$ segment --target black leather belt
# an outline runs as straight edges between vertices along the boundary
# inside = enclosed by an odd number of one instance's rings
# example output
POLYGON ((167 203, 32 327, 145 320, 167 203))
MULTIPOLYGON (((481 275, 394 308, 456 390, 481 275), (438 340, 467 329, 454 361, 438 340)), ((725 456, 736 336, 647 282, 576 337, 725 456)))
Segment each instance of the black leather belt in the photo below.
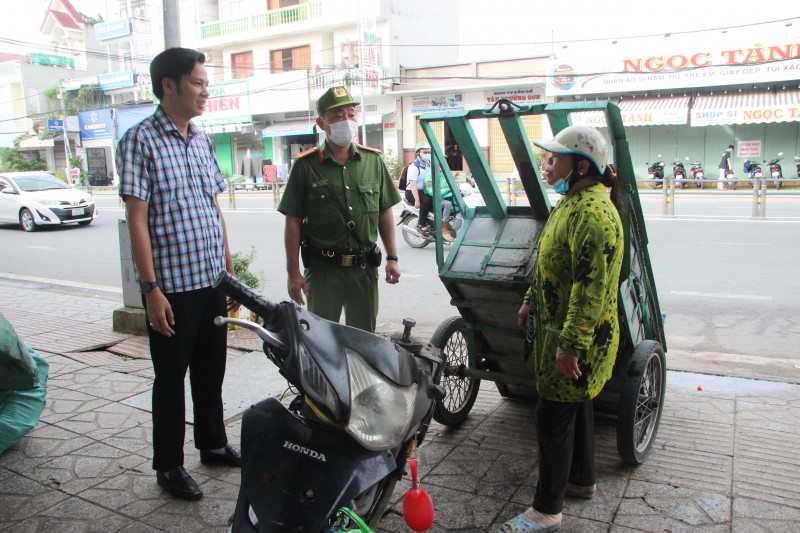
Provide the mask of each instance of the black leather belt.
POLYGON ((319 259, 329 263, 344 267, 363 266, 368 265, 368 259, 372 251, 373 245, 371 249, 359 254, 350 254, 338 252, 330 250, 322 250, 316 249, 310 246, 306 246, 309 257, 319 259))

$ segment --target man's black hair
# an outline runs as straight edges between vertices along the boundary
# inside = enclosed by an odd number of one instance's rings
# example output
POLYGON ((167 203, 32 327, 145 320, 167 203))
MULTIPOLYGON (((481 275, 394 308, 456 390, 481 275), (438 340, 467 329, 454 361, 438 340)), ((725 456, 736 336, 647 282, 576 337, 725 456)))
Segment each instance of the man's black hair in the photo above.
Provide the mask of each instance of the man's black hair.
POLYGON ((161 101, 164 92, 162 82, 164 78, 169 78, 179 85, 181 77, 187 74, 191 73, 197 63, 205 64, 205 55, 195 50, 185 48, 176 47, 165 50, 157 55, 150 64, 150 71, 153 93, 161 101))
POLYGON ((734 146, 733 145, 729 145, 728 148, 729 149, 733 150, 734 148, 734 146))

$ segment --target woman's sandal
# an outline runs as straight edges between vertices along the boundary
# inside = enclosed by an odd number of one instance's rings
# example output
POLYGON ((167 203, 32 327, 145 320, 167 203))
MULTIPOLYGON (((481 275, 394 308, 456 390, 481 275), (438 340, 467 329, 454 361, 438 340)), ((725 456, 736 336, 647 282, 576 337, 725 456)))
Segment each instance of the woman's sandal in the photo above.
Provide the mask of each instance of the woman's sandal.
POLYGON ((522 513, 503 524, 495 533, 545 533, 555 531, 560 528, 560 523, 552 526, 544 526, 530 520, 522 513))

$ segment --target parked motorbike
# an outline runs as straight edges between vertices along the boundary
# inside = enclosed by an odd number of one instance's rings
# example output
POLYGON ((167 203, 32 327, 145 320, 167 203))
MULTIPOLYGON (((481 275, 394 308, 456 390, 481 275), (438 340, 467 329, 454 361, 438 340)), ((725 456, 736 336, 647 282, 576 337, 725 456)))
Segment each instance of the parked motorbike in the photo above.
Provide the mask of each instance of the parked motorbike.
POLYGON ((658 156, 659 160, 650 165, 647 162, 648 168, 648 180, 650 180, 651 187, 656 189, 663 187, 664 173, 664 168, 665 166, 663 160, 659 159, 662 157, 660 153, 658 156), (653 181, 655 180, 662 180, 660 181, 653 181))
POLYGON ((758 162, 749 160, 745 160, 743 166, 743 170, 748 180, 761 180, 763 175, 761 167, 758 162))
MULTIPOLYGON (((686 171, 683 162, 676 158, 674 162, 673 171, 673 177, 675 180, 676 184, 680 189, 684 189, 687 183, 686 181, 687 177, 686 171)), ((690 160, 687 156, 686 161, 690 160)))
POLYGON ((784 154, 783 152, 779 152, 777 158, 773 159, 767 163, 768 168, 771 176, 773 180, 773 183, 776 189, 780 189, 782 186, 782 181, 783 177, 782 172, 782 168, 779 162, 782 158, 784 154))
POLYGON ((695 184, 698 188, 703 189, 704 187, 705 174, 700 161, 696 160, 691 162, 690 166, 690 170, 691 176, 695 184))
POLYGON ((404 319, 404 333, 392 336, 391 340, 354 328, 324 320, 292 302, 271 303, 226 272, 221 272, 213 284, 263 319, 263 326, 247 320, 218 317, 214 321, 217 326, 232 324, 254 331, 263 342, 263 350, 297 394, 287 409, 277 398, 268 398, 247 409, 243 415, 241 437, 241 484, 230 532, 316 532, 368 531, 382 518, 392 500, 395 484, 404 476, 406 461, 424 438, 437 401, 444 399, 445 391, 438 383, 443 362, 442 350, 410 336, 414 320, 404 319))
POLYGON ((717 185, 719 190, 734 190, 736 186, 736 179, 733 170, 729 169, 724 172, 724 175, 720 175, 720 177, 717 185))

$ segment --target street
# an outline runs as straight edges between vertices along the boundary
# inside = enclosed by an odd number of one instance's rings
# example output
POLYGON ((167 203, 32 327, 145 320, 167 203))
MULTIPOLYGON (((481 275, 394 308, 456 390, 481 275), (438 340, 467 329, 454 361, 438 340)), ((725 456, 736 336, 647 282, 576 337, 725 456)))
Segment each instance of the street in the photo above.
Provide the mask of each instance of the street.
MULTIPOLYGON (((678 191, 674 217, 661 217, 662 201, 661 191, 641 191, 641 201, 646 218, 650 252, 661 308, 666 315, 665 326, 669 353, 693 355, 714 354, 739 360, 743 356, 800 362, 797 346, 800 341, 800 279, 791 274, 800 260, 800 248, 796 245, 800 219, 800 195, 783 193, 770 195, 767 219, 751 219, 752 197, 747 190, 727 193, 678 191)), ((66 281, 120 291, 121 285, 118 232, 118 220, 123 217, 122 207, 114 192, 98 191, 95 195, 101 215, 88 227, 66 226, 27 234, 10 225, 0 226, 3 249, 11 252, 0 255, 0 274, 66 281)), ((428 338, 442 321, 456 313, 437 275, 434 246, 412 250, 397 233, 402 279, 398 285, 381 284, 381 309, 378 319, 380 332, 399 329, 402 319, 408 316, 417 320, 416 334, 428 338)), ((250 269, 264 282, 260 292, 275 300, 287 299, 283 235, 283 216, 274 210, 271 193, 239 192, 236 197, 236 210, 227 209, 227 197, 221 196, 232 250, 246 253, 253 245, 258 253, 250 269)))

